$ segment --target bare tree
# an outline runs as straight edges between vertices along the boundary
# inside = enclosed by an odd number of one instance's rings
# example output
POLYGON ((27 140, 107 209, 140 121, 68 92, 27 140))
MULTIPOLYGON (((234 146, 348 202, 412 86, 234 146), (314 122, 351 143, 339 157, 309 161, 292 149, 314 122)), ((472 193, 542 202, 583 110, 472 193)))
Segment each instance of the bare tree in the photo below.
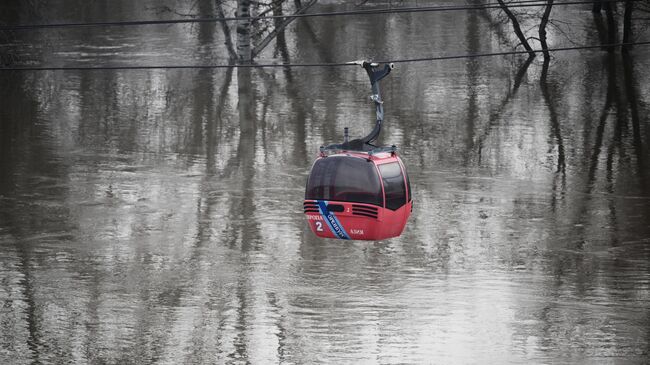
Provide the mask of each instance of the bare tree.
POLYGON ((247 63, 252 62, 251 32, 251 16, 250 12, 251 0, 237 0, 237 10, 236 14, 238 18, 249 18, 247 19, 237 20, 236 34, 237 33, 237 57, 240 62, 247 63))
MULTIPOLYGON (((618 32, 616 21, 614 15, 614 6, 616 5, 609 2, 604 2, 603 5, 606 14, 607 24, 607 40, 608 44, 612 44, 616 43, 617 36, 618 32)), ((611 46, 607 49, 610 51, 615 51, 611 46)))
MULTIPOLYGON (((227 22, 221 22, 222 29, 224 36, 225 40, 225 44, 228 51, 230 60, 233 61, 237 59, 237 53, 234 46, 232 41, 232 37, 227 22)), ((225 13, 223 9, 223 5, 221 0, 216 0, 216 7, 217 15, 221 18, 225 18, 225 13)))
POLYGON ((535 53, 529 43, 527 39, 522 31, 518 21, 516 17, 513 13, 504 2, 503 0, 497 0, 501 8, 508 17, 511 22, 513 26, 513 29, 520 42, 523 46, 528 52, 530 58, 535 57, 535 53))
POLYGON ((554 0, 547 0, 547 4, 546 4, 544 12, 542 16, 539 28, 539 40, 543 51, 545 62, 550 58, 549 50, 548 52, 547 35, 546 28, 549 21, 550 14, 553 6, 554 0))
MULTIPOLYGON (((237 22, 237 59, 241 62, 248 63, 253 61, 278 35, 282 34, 288 25, 294 21, 296 17, 290 16, 284 19, 275 17, 270 21, 265 21, 263 16, 269 13, 280 17, 283 13, 282 7, 289 1, 283 0, 278 0, 267 4, 248 0, 237 0, 237 17, 248 18, 252 19, 242 19, 237 22), (253 9, 259 14, 253 20, 253 9)), ((317 3, 317 0, 311 0, 304 6, 299 0, 295 0, 294 5, 296 8, 292 15, 304 14, 307 10, 317 3)))
MULTIPOLYGON (((316 4, 318 0, 310 0, 304 5, 301 0, 272 0, 268 2, 252 0, 215 0, 215 11, 219 19, 234 15, 238 18, 235 25, 235 36, 233 36, 229 21, 220 21, 224 37, 224 41, 230 60, 242 63, 250 63, 277 37, 283 38, 283 31, 297 18, 293 15, 303 14, 311 7, 316 4), (234 14, 227 14, 225 8, 235 8, 234 14), (293 12, 290 16, 284 17, 285 9, 293 12), (266 17, 270 13, 273 17, 266 17)), ((165 6, 155 8, 161 12, 168 12, 187 17, 195 17, 199 15, 175 10, 165 6)))
POLYGON ((596 0, 593 2, 592 11, 594 13, 600 13, 602 9, 602 0, 596 0))
MULTIPOLYGON (((295 17, 290 17, 282 21, 278 20, 281 18, 276 18, 275 25, 274 29, 261 41, 256 45, 252 51, 252 56, 255 57, 260 54, 265 47, 275 38, 284 31, 287 26, 297 18, 295 17)), ((312 6, 316 4, 318 0, 311 0, 308 4, 297 9, 294 15, 302 14, 303 13, 312 6)), ((282 15, 281 8, 283 2, 281 2, 274 11, 274 15, 282 15)))
MULTIPOLYGON (((624 43, 621 47, 623 52, 627 51, 633 48, 633 44, 634 24, 636 22, 641 26, 648 27, 650 18, 642 17, 635 18, 634 15, 635 10, 639 13, 645 14, 650 13, 650 1, 646 0, 627 0, 624 2, 623 25, 623 37, 622 42, 624 43)), ((604 44, 613 44, 618 42, 618 27, 616 19, 616 7, 617 3, 603 0, 595 0, 592 10, 598 17, 601 13, 601 9, 605 11, 607 20, 606 35, 601 41, 604 44)), ((600 28, 599 33, 603 32, 604 27, 598 20, 596 25, 600 28)), ((615 50, 611 47, 607 48, 611 51, 615 50)))
POLYGON ((632 48, 632 45, 628 45, 632 40, 632 15, 634 8, 634 1, 627 0, 625 3, 624 21, 623 30, 623 42, 624 44, 622 50, 625 51, 632 48))

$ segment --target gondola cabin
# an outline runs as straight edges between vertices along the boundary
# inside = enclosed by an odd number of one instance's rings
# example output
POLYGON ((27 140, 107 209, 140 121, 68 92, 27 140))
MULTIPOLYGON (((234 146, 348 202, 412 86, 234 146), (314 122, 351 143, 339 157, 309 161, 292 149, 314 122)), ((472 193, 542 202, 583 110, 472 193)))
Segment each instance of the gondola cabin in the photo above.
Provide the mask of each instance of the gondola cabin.
POLYGON ((304 203, 304 210, 311 229, 317 236, 327 238, 366 240, 379 240, 398 236, 402 233, 412 209, 410 182, 402 161, 394 152, 371 153, 355 151, 343 152, 330 155, 322 155, 315 161, 308 179, 304 203))
POLYGON ((404 228, 412 210, 412 203, 410 183, 403 163, 396 153, 396 147, 378 147, 373 144, 380 134, 384 111, 378 82, 388 75, 394 67, 391 63, 382 68, 379 64, 367 61, 356 61, 351 63, 362 66, 366 71, 370 79, 372 94, 370 98, 374 103, 377 117, 374 128, 367 136, 350 141, 348 137, 348 127, 344 129, 344 143, 322 146, 320 155, 313 164, 306 186, 304 205, 304 212, 311 230, 319 237, 328 238, 364 240, 379 240, 399 236, 404 228))

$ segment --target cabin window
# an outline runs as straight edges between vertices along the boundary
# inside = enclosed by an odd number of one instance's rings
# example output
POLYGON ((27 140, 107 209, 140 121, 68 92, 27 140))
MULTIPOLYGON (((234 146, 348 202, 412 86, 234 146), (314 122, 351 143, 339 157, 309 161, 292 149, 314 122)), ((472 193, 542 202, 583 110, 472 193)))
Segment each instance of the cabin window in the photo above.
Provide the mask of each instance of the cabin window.
POLYGON ((383 202, 380 180, 373 163, 361 158, 337 156, 330 156, 316 161, 307 183, 305 199, 316 200, 344 201, 370 204, 382 206, 383 202))
POLYGON ((404 173, 406 178, 407 188, 407 202, 410 202, 412 199, 412 193, 410 181, 408 173, 405 168, 404 173))
POLYGON ((390 163, 378 165, 384 185, 384 189, 386 200, 386 208, 393 210, 396 210, 406 204, 407 199, 404 178, 398 161, 390 163))

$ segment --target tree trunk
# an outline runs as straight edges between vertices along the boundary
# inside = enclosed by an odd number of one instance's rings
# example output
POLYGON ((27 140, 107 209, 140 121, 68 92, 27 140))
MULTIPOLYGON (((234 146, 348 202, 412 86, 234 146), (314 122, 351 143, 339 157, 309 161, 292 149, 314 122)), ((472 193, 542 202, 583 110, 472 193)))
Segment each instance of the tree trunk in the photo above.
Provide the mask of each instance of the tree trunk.
POLYGON ((622 47, 622 51, 626 51, 632 48, 632 45, 626 44, 632 42, 632 23, 633 1, 627 0, 625 3, 624 24, 623 27, 623 41, 624 45, 622 47))
POLYGON ((548 23, 551 10, 552 10, 554 0, 547 0, 547 4, 544 11, 540 24, 539 29, 539 37, 541 45, 543 52, 545 62, 546 61, 551 58, 548 49, 547 40, 547 36, 546 27, 548 23))
MULTIPOLYGON (((277 50, 281 55, 284 63, 288 63, 290 62, 288 49, 286 41, 284 29, 277 34, 276 39, 276 44, 277 50)), ((283 9, 281 4, 273 9, 273 16, 278 16, 274 20, 274 24, 276 29, 282 26, 282 18, 280 18, 283 14, 283 9)))
POLYGON ((593 0, 592 12, 595 13, 600 13, 602 8, 602 4, 601 0, 595 0, 594 2, 593 0))
MULTIPOLYGON (((260 54, 265 47, 279 34, 283 32, 286 27, 292 22, 298 18, 295 17, 290 17, 280 21, 281 18, 276 18, 275 24, 273 30, 261 41, 252 49, 251 53, 253 58, 260 54)), ((318 0, 311 0, 308 4, 303 6, 297 10, 294 14, 295 15, 301 14, 307 11, 311 7, 316 4, 318 0)), ((281 11, 282 4, 278 4, 281 11)))
MULTIPOLYGON (((221 24, 224 35, 225 43, 227 49, 229 53, 229 58, 231 62, 237 59, 237 53, 234 47, 229 27, 228 22, 222 21, 221 24)), ((216 5, 217 15, 222 18, 225 18, 225 14, 223 10, 222 0, 216 0, 216 5)))
POLYGON ((501 8, 506 14, 512 23, 514 31, 521 43, 529 54, 529 57, 535 57, 535 53, 532 49, 523 33, 517 20, 514 15, 503 1, 504 0, 497 0, 501 8))
POLYGON ((243 63, 250 63, 252 60, 251 33, 250 9, 251 1, 249 0, 238 0, 237 17, 247 18, 249 19, 237 20, 237 52, 239 61, 243 63))
MULTIPOLYGON (((617 33, 617 27, 612 6, 612 4, 606 1, 603 5, 606 13, 608 37, 607 41, 609 45, 616 43, 617 33)), ((608 47, 608 51, 613 52, 615 48, 611 47, 608 47)))
MULTIPOLYGON (((605 45, 607 42, 607 32, 605 24, 603 20, 602 15, 601 13, 594 13, 593 16, 594 24, 598 33, 599 41, 601 45, 605 45)), ((608 49, 606 47, 602 47, 603 51, 604 50, 608 49)))

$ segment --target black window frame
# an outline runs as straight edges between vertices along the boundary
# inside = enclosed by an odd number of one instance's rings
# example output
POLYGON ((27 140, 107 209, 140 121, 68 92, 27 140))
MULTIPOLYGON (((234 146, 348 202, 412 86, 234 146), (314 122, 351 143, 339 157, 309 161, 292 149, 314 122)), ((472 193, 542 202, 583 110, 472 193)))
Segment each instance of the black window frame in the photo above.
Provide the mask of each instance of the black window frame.
POLYGON ((400 160, 400 164, 406 181, 407 193, 407 203, 412 201, 412 196, 411 185, 409 175, 406 169, 406 167, 400 160))
POLYGON ((406 187, 404 170, 402 164, 396 161, 377 165, 382 180, 384 191, 385 208, 395 211, 407 204, 408 200, 407 201, 408 193, 406 187), (395 174, 398 169, 399 173, 400 174, 396 175, 395 174), (397 170, 393 168, 397 166, 397 170), (392 168, 392 171, 387 170, 392 168))

